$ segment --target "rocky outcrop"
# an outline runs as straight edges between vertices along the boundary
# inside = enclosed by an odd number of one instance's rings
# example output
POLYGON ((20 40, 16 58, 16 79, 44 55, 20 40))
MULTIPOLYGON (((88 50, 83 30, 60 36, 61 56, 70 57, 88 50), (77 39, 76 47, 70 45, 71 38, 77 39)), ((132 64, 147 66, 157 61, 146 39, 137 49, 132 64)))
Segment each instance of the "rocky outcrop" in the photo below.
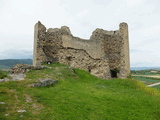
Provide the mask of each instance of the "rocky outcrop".
POLYGON ((29 71, 29 69, 34 68, 32 65, 22 64, 16 64, 18 65, 13 65, 15 66, 11 68, 11 74, 21 74, 25 73, 29 71))
POLYGON ((46 79, 41 79, 35 83, 34 83, 28 86, 34 87, 47 86, 54 84, 59 80, 55 80, 48 78, 44 78, 46 79))
POLYGON ((18 81, 25 80, 23 79, 27 76, 26 75, 21 73, 22 74, 10 74, 6 77, 2 79, 0 79, 0 84, 1 82, 14 81, 18 81))
POLYGON ((49 68, 46 66, 35 66, 24 64, 16 64, 18 65, 14 65, 13 69, 12 67, 10 71, 12 75, 13 74, 23 74, 27 72, 31 69, 38 70, 45 68, 49 68))

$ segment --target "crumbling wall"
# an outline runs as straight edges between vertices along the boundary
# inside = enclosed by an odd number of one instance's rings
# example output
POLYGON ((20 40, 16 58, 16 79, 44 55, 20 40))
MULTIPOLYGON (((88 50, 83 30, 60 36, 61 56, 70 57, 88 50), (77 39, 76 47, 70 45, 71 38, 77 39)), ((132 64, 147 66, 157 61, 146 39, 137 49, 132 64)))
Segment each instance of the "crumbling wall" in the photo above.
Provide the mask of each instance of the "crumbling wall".
POLYGON ((104 46, 104 51, 106 56, 109 60, 109 64, 110 70, 116 70, 114 69, 120 70, 121 62, 121 58, 122 58, 121 54, 122 46, 122 39, 119 35, 113 34, 115 35, 105 35, 104 46))
POLYGON ((51 56, 51 58, 58 58, 58 62, 61 63, 68 65, 72 67, 83 69, 91 73, 91 74, 103 79, 109 79, 110 77, 110 73, 108 61, 107 59, 105 60, 99 59, 95 59, 90 56, 85 50, 81 49, 67 48, 68 49, 62 48, 61 48, 55 53, 57 54, 50 52, 47 51, 54 51, 54 47, 46 47, 45 52, 48 56, 51 56), (46 49, 48 48, 49 50, 46 49))
POLYGON ((130 57, 129 52, 129 40, 128 27, 127 23, 123 23, 125 22, 121 23, 120 22, 119 29, 119 34, 122 38, 123 42, 122 40, 122 46, 121 55, 122 53, 121 58, 121 71, 120 69, 121 78, 126 78, 130 73, 130 59, 129 55, 130 57))
POLYGON ((33 53, 34 51, 33 56, 33 64, 34 66, 38 66, 41 65, 45 60, 46 62, 46 57, 44 53, 42 47, 43 49, 43 43, 45 40, 46 31, 46 27, 42 24, 39 22, 35 24, 34 31, 34 49, 33 53))
POLYGON ((46 32, 46 28, 40 22, 36 25, 35 36, 34 56, 35 60, 34 65, 39 65, 43 62, 51 61, 52 62, 57 62, 67 64, 71 66, 72 67, 83 69, 100 78, 107 79, 112 77, 112 71, 117 71, 113 73, 117 75, 114 77, 122 78, 126 78, 129 74, 130 70, 129 65, 129 55, 128 34, 128 27, 126 23, 121 23, 120 26, 119 30, 113 31, 108 31, 101 29, 96 29, 92 34, 89 40, 82 39, 77 37, 74 37, 71 33, 68 27, 64 26, 60 28, 49 28, 46 32))
POLYGON ((63 47, 66 47, 78 49, 82 49, 86 51, 87 51, 88 54, 92 57, 96 59, 97 58, 101 58, 101 51, 102 53, 101 48, 101 44, 102 40, 91 40, 81 39, 77 37, 67 35, 63 35, 62 38, 63 43, 62 44, 63 47))
POLYGON ((103 79, 111 78, 110 77, 108 60, 96 59, 92 58, 85 50, 81 49, 60 49, 59 53, 58 53, 60 57, 59 62, 62 63, 70 65, 72 67, 83 69, 91 73, 91 74, 103 79), (65 55, 67 56, 64 56, 65 55))

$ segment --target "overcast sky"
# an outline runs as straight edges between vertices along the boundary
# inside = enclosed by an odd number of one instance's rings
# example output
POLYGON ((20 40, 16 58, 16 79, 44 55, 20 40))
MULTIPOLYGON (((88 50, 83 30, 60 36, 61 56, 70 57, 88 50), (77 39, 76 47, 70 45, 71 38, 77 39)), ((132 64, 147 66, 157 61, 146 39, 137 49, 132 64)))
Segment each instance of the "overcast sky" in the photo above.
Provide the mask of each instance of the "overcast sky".
POLYGON ((97 28, 101 28, 105 30, 119 30, 119 23, 124 22, 128 23, 129 29, 130 55, 131 65, 133 67, 147 67, 160 66, 160 0, 0 0, 0 59, 8 59, 15 58, 13 59, 22 58, 32 58, 33 54, 34 29, 34 25, 39 21, 43 24, 48 28, 59 28, 64 25, 69 26, 73 35, 82 38, 89 39, 93 31, 97 28))

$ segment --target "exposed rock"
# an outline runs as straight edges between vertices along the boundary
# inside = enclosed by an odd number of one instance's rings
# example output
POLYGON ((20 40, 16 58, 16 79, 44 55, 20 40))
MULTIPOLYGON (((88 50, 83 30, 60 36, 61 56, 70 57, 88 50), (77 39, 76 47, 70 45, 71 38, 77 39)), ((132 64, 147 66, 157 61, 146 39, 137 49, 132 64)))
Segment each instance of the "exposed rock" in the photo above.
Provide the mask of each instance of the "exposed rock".
POLYGON ((70 71, 72 74, 75 73, 74 68, 73 67, 69 67, 70 71))
POLYGON ((25 100, 28 104, 28 102, 32 102, 32 99, 29 95, 25 94, 25 100))
POLYGON ((9 116, 9 113, 5 114, 3 115, 5 116, 9 116))
POLYGON ((3 79, 0 79, 0 84, 1 82, 12 81, 19 81, 24 80, 24 79, 26 76, 24 73, 28 72, 30 69, 38 70, 46 68, 50 68, 52 67, 42 66, 37 66, 35 67, 31 65, 23 64, 18 64, 16 65, 12 68, 11 68, 10 72, 12 73, 7 76, 10 76, 3 79))
POLYGON ((3 79, 0 79, 0 84, 1 82, 14 81, 18 81, 25 80, 23 79, 27 76, 24 74, 11 74, 7 75, 10 76, 3 79))
POLYGON ((5 104, 5 102, 0 102, 0 104, 5 104))
POLYGON ((16 64, 18 65, 13 65, 15 66, 11 68, 11 73, 14 74, 20 74, 21 72, 21 74, 25 73, 29 71, 29 69, 33 68, 33 66, 32 65, 22 64, 16 64))
MULTIPOLYGON (((9 76, 13 79, 9 80, 8 81, 18 81, 25 80, 23 79, 27 76, 24 74, 10 74, 9 76)), ((6 81, 8 80, 4 80, 6 81)))
POLYGON ((20 118, 23 118, 25 116, 21 115, 20 114, 20 118))
POLYGON ((46 66, 35 66, 24 64, 16 64, 18 65, 14 65, 13 69, 12 67, 10 71, 11 71, 11 74, 23 74, 27 72, 31 69, 38 70, 46 68, 50 68, 46 66))
POLYGON ((17 110, 17 112, 24 113, 22 112, 26 112, 26 110, 17 110))
POLYGON ((4 79, 0 79, 0 83, 6 81, 4 79))
POLYGON ((34 83, 28 86, 35 87, 46 86, 54 84, 59 80, 55 80, 48 78, 44 79, 40 79, 37 83, 34 83))

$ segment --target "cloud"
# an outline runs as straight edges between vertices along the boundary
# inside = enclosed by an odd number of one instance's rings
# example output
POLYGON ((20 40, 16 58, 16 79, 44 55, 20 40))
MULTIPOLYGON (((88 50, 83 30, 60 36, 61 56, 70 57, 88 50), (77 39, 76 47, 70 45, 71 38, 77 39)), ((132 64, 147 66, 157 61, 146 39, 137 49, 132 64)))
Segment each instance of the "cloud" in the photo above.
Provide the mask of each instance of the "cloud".
POLYGON ((28 58, 32 59, 33 58, 33 54, 31 53, 33 53, 32 49, 28 48, 30 49, 27 48, 27 49, 22 48, 24 49, 17 49, 13 48, 15 49, 11 48, 13 49, 8 49, 1 51, 0 52, 0 59, 28 59, 28 58))
POLYGON ((125 4, 126 7, 133 7, 138 5, 144 2, 146 0, 125 0, 126 3, 125 4))
POLYGON ((86 10, 83 10, 78 13, 77 12, 77 16, 80 20, 81 19, 88 15, 89 14, 89 10, 85 9, 86 10))
POLYGON ((154 25, 144 29, 142 29, 138 31, 140 35, 141 34, 144 35, 146 39, 147 38, 159 37, 160 33, 160 24, 156 24, 158 25, 154 25))
POLYGON ((130 49, 130 53, 135 53, 142 52, 140 50, 132 49, 130 49))
POLYGON ((74 36, 78 36, 82 38, 89 38, 94 30, 97 28, 101 28, 105 30, 117 30, 120 22, 127 22, 129 27, 129 32, 131 55, 131 65, 145 65, 160 65, 159 61, 160 57, 159 50, 160 52, 160 35, 159 37, 160 31, 160 6, 159 8, 160 0, 123 0, 119 1, 115 0, 83 0, 79 1, 71 0, 24 0, 0 0, 0 17, 1 15, 0 24, 0 42, 1 40, 0 49, 0 58, 23 57, 32 57, 34 34, 34 27, 35 23, 39 20, 48 28, 59 28, 64 25, 70 27, 71 31, 74 36))
POLYGON ((155 66, 153 67, 160 66, 160 55, 159 57, 156 53, 155 55, 155 50, 147 49, 145 50, 130 50, 131 52, 130 51, 130 56, 131 66, 134 67, 150 67, 155 66))
POLYGON ((106 6, 110 4, 111 0, 92 0, 94 4, 103 5, 101 6, 106 6))

